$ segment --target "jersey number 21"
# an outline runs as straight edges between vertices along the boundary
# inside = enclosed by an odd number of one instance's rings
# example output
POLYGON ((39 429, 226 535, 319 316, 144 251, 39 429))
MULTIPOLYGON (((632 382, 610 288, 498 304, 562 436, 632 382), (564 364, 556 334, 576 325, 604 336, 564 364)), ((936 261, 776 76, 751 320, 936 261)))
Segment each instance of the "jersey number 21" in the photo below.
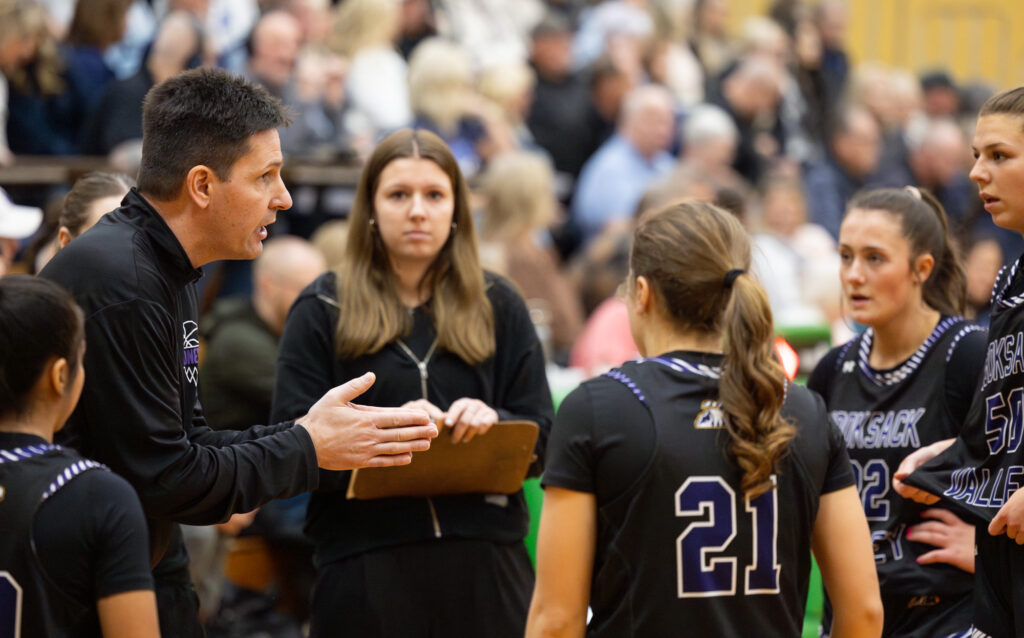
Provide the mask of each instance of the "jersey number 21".
POLYGON ((724 596, 737 594, 737 556, 728 554, 729 547, 737 533, 737 501, 743 501, 745 514, 752 516, 753 554, 750 564, 744 567, 744 594, 773 594, 779 592, 779 575, 782 567, 777 563, 777 489, 772 489, 752 500, 745 497, 738 499, 735 492, 720 476, 695 476, 687 479, 675 493, 676 516, 701 516, 704 520, 690 523, 677 538, 676 547, 677 573, 677 593, 679 598, 724 596))

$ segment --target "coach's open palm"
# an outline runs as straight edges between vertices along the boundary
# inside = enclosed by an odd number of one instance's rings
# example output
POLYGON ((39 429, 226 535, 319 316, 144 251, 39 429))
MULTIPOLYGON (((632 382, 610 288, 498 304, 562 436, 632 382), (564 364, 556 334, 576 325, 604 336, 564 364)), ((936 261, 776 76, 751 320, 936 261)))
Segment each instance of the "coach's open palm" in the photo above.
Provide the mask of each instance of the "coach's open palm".
POLYGON ((372 407, 350 403, 374 384, 375 377, 372 372, 329 390, 303 417, 296 420, 296 424, 306 428, 313 442, 319 467, 328 470, 342 470, 366 467, 380 467, 409 464, 412 459, 412 452, 429 449, 431 439, 437 436, 437 426, 431 423, 429 415, 422 409, 372 407))

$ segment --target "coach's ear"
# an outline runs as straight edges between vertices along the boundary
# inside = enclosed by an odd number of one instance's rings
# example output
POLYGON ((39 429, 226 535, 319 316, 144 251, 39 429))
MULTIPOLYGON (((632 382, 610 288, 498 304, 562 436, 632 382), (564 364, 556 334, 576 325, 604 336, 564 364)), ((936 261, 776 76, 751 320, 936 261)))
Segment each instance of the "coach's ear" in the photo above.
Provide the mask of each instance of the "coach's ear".
POLYGON ((217 177, 213 170, 209 167, 205 165, 196 165, 188 172, 185 182, 185 187, 189 198, 197 208, 205 209, 210 206, 211 198, 211 188, 217 177))

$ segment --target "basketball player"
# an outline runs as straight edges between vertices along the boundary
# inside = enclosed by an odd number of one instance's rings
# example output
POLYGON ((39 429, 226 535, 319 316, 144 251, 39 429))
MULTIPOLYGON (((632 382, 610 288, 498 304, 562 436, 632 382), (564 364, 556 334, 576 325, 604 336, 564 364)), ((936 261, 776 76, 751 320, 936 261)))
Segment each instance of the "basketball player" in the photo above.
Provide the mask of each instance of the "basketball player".
MULTIPOLYGON (((992 311, 984 369, 960 437, 934 444, 907 457, 894 476, 898 493, 923 503, 935 503, 939 497, 966 516, 977 517, 973 628, 968 635, 975 637, 1011 638, 1024 635, 1024 547, 1024 489, 1024 451, 1021 446, 1024 429, 1024 271, 1021 259, 999 275, 993 290, 992 311), (941 451, 937 459, 922 465, 941 451)), ((976 160, 969 176, 979 187, 984 206, 998 226, 1024 234, 1024 86, 993 95, 981 108, 972 145, 976 160)))
POLYGON ((83 386, 83 318, 69 294, 51 282, 13 274, 0 280, 0 419, 0 636, 5 638, 65 636, 75 638, 154 638, 159 636, 156 606, 150 569, 145 520, 136 493, 126 481, 95 462, 84 459, 74 451, 52 444, 53 433, 61 428, 77 402, 83 386))
MULTIPOLYGON (((839 249, 844 300, 850 318, 868 327, 864 333, 828 353, 816 367, 807 385, 823 397, 833 421, 843 432, 874 544, 874 554, 885 611, 884 637, 944 636, 965 631, 971 625, 971 592, 974 566, 974 529, 946 508, 928 509, 894 494, 890 487, 891 473, 909 452, 958 434, 983 364, 986 333, 982 327, 963 319, 966 294, 965 273, 950 236, 945 212, 934 197, 913 187, 860 192, 851 202, 840 229, 839 249)), ((823 627, 827 636, 830 617, 827 604, 823 627)))
POLYGON ((592 637, 703 636, 801 636, 812 548, 836 607, 834 636, 879 636, 882 613, 868 530, 841 435, 829 422, 820 397, 787 382, 773 354, 773 329, 766 294, 750 274, 750 242, 735 217, 709 203, 673 204, 642 219, 634 234, 625 294, 633 337, 644 357, 583 384, 564 400, 551 435, 538 549, 538 574, 526 636, 583 636, 589 603, 594 616, 585 634, 592 637))

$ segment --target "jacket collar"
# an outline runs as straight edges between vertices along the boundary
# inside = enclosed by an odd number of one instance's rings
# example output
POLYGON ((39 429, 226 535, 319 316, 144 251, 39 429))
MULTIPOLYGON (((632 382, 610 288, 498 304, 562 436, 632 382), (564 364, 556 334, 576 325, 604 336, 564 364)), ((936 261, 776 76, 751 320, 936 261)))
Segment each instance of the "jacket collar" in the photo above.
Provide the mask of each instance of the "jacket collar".
POLYGON ((130 222, 144 232, 150 239, 160 255, 161 260, 167 269, 167 274, 186 283, 193 283, 203 276, 203 269, 193 267, 187 254, 179 241, 165 221, 143 196, 133 187, 123 200, 120 212, 125 215, 130 222))

